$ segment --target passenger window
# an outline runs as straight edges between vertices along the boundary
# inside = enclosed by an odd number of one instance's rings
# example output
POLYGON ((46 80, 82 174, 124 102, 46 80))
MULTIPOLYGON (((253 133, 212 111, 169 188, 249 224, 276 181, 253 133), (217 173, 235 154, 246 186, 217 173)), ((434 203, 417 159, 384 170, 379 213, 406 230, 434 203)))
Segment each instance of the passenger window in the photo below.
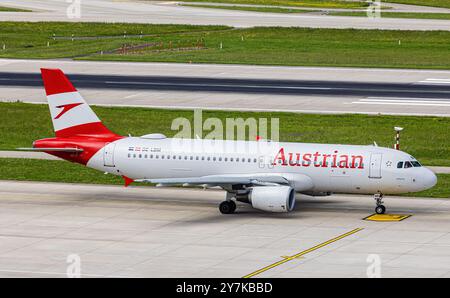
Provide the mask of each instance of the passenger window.
POLYGON ((193 156, 190 156, 190 160, 193 160, 193 156))
POLYGON ((228 160, 227 156, 226 158, 225 156, 224 161, 227 162, 228 160))
POLYGON ((398 168, 403 168, 403 162, 398 162, 397 167, 398 168))
POLYGON ((128 158, 132 157, 131 156, 131 154, 128 154, 128 158))
POLYGON ((407 161, 404 163, 404 168, 411 168, 412 166, 411 162, 407 161))
POLYGON ((199 156, 196 156, 196 160, 198 161, 199 160, 199 156))

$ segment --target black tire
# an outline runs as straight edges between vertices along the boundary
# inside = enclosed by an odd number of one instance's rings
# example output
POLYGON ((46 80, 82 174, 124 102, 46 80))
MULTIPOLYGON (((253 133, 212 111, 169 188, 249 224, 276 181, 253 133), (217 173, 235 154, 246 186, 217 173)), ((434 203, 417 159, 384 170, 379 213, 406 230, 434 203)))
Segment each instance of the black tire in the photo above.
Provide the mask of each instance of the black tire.
POLYGON ((233 201, 229 201, 230 205, 231 203, 232 208, 232 212, 230 213, 234 213, 237 207, 235 202, 233 201))
POLYGON ((378 214, 385 214, 386 211, 386 207, 384 205, 380 205, 375 208, 375 212, 378 214))
POLYGON ((230 201, 224 201, 219 205, 219 209, 222 214, 230 214, 234 212, 235 208, 232 207, 235 206, 234 202, 230 201))

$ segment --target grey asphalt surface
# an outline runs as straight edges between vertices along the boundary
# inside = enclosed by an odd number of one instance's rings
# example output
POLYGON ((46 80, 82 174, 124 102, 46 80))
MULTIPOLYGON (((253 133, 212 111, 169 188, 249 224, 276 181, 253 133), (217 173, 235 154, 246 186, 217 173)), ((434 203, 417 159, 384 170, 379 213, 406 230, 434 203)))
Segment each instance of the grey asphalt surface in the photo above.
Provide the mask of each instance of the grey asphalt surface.
MULTIPOLYGON (((212 92, 246 94, 293 95, 306 96, 333 96, 384 97, 389 98, 394 97, 450 100, 450 85, 428 85, 381 82, 377 83, 334 81, 292 80, 268 79, 246 79, 224 78, 171 76, 158 75, 154 76, 111 75, 72 74, 68 76, 72 83, 81 89, 118 90, 133 90, 169 91, 173 90, 191 92, 212 92)), ((40 74, 30 73, 0 72, 0 86, 9 87, 42 87, 42 79, 40 74)))
POLYGON ((385 69, 338 68, 316 67, 291 67, 197 64, 90 62, 55 60, 16 60, 0 59, 0 101, 46 102, 45 94, 39 78, 39 67, 60 68, 75 80, 74 82, 89 104, 121 106, 137 106, 176 109, 191 109, 195 108, 229 110, 260 111, 280 111, 314 113, 348 113, 450 116, 450 71, 385 69))

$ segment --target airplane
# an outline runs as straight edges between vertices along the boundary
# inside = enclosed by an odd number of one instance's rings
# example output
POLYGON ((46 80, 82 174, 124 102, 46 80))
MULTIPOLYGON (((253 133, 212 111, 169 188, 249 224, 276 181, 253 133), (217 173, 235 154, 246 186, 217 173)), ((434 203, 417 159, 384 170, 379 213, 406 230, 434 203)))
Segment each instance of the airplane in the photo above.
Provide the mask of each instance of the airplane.
POLYGON ((226 191, 226 198, 218 207, 222 214, 235 213, 237 201, 247 203, 256 209, 269 212, 290 212, 294 210, 296 202, 295 195, 299 193, 314 196, 325 196, 334 193, 373 195, 376 203, 375 213, 383 214, 387 211, 383 203, 383 195, 397 194, 422 191, 433 187, 437 182, 437 177, 432 171, 424 167, 413 156, 399 150, 371 145, 366 146, 354 145, 294 143, 265 140, 248 141, 168 138, 159 132, 136 137, 119 135, 109 130, 100 120, 61 70, 42 68, 41 72, 56 137, 34 140, 32 148, 17 148, 21 150, 40 151, 107 173, 123 177, 126 186, 135 181, 153 183, 157 186, 201 186, 205 188, 219 187, 226 191), (263 145, 264 150, 248 150, 249 147, 257 147, 263 145))

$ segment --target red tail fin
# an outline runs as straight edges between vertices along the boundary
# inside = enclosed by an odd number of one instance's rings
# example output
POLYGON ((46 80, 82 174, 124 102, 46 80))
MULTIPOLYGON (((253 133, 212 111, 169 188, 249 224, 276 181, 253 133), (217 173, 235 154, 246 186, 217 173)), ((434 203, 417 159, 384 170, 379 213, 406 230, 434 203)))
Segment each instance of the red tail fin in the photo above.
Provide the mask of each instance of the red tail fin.
POLYGON ((68 79, 60 69, 41 69, 41 73, 44 84, 56 137, 67 137, 85 135, 92 137, 106 138, 110 137, 117 136, 104 126, 100 120, 68 79))

